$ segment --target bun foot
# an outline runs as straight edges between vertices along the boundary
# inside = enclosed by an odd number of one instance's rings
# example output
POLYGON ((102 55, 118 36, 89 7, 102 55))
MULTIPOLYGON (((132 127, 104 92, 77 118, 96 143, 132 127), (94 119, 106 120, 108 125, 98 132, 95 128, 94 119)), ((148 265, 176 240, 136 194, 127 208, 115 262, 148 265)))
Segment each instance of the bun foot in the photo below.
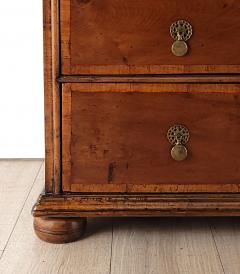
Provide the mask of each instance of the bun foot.
POLYGON ((87 220, 86 218, 51 218, 39 217, 35 217, 34 220, 34 230, 37 236, 42 240, 46 242, 57 244, 73 242, 78 240, 82 237, 84 233, 86 228, 87 220))

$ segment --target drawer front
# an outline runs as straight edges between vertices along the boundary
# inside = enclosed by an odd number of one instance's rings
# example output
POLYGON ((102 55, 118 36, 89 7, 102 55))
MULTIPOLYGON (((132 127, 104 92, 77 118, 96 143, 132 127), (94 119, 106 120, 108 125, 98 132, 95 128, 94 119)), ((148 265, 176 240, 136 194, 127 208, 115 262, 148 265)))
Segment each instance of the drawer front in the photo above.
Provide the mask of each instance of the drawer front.
MULTIPOLYGON (((239 52, 240 44, 240 38, 239 34, 240 24, 239 16, 240 12, 240 0, 177 0, 173 1, 165 0, 133 0, 129 1, 123 0, 62 0, 61 5, 62 74, 133 74, 178 73, 206 73, 239 72, 240 58, 239 52), (180 57, 175 56, 172 52, 172 47, 174 40, 170 34, 170 26, 180 19, 185 20, 191 24, 193 34, 186 43, 188 47, 187 55, 180 57)), ((184 44, 181 44, 180 50, 184 48, 184 44)))
POLYGON ((240 182, 240 159, 239 155, 240 129, 240 85, 172 84, 159 85, 155 84, 63 84, 63 117, 62 121, 63 157, 63 190, 75 192, 152 192, 160 192, 175 191, 192 192, 201 191, 205 192, 238 191, 240 182), (174 160, 170 153, 173 146, 166 137, 170 126, 181 124, 189 130, 190 137, 185 146, 188 152, 187 158, 181 162, 174 160))

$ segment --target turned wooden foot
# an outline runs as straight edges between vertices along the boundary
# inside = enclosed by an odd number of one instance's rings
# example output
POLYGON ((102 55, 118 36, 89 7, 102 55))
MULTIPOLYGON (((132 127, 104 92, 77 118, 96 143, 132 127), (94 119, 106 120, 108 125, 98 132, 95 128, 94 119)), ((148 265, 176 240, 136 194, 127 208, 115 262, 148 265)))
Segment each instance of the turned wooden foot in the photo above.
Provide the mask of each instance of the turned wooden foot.
POLYGON ((62 243, 67 243, 75 241, 81 238, 83 235, 85 231, 87 222, 86 218, 51 218, 39 217, 35 217, 34 220, 34 229, 37 236, 42 240, 51 243, 59 244, 62 243))

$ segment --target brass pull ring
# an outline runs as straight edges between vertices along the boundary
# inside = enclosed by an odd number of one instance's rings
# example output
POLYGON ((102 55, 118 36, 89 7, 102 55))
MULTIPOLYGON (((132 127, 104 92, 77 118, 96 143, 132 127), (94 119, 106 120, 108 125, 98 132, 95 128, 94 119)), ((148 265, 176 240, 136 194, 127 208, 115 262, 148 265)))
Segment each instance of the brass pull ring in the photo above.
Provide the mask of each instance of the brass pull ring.
POLYGON ((169 141, 173 146, 173 147, 171 150, 171 155, 174 160, 178 161, 182 161, 186 159, 188 155, 188 152, 186 147, 185 146, 189 140, 190 136, 189 130, 184 126, 182 125, 174 125, 168 130, 167 137, 169 141))
POLYGON ((171 25, 170 29, 170 33, 172 37, 175 41, 172 46, 172 52, 175 56, 179 56, 180 57, 186 55, 188 51, 188 46, 186 42, 187 41, 190 39, 193 33, 193 29, 190 23, 184 20, 178 20, 171 25))

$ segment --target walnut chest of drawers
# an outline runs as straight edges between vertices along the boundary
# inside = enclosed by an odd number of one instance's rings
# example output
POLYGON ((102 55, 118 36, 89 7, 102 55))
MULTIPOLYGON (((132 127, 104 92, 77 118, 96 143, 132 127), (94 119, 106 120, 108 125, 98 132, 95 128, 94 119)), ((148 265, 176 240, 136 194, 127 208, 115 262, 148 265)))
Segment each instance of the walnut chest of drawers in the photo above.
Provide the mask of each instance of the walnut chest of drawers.
POLYGON ((240 18, 240 4, 239 0, 83 0, 44 0, 45 105, 46 139, 46 177, 45 190, 33 209, 35 231, 42 240, 59 243, 76 240, 84 233, 87 217, 118 216, 240 216, 240 159, 239 155, 240 139, 240 18))

